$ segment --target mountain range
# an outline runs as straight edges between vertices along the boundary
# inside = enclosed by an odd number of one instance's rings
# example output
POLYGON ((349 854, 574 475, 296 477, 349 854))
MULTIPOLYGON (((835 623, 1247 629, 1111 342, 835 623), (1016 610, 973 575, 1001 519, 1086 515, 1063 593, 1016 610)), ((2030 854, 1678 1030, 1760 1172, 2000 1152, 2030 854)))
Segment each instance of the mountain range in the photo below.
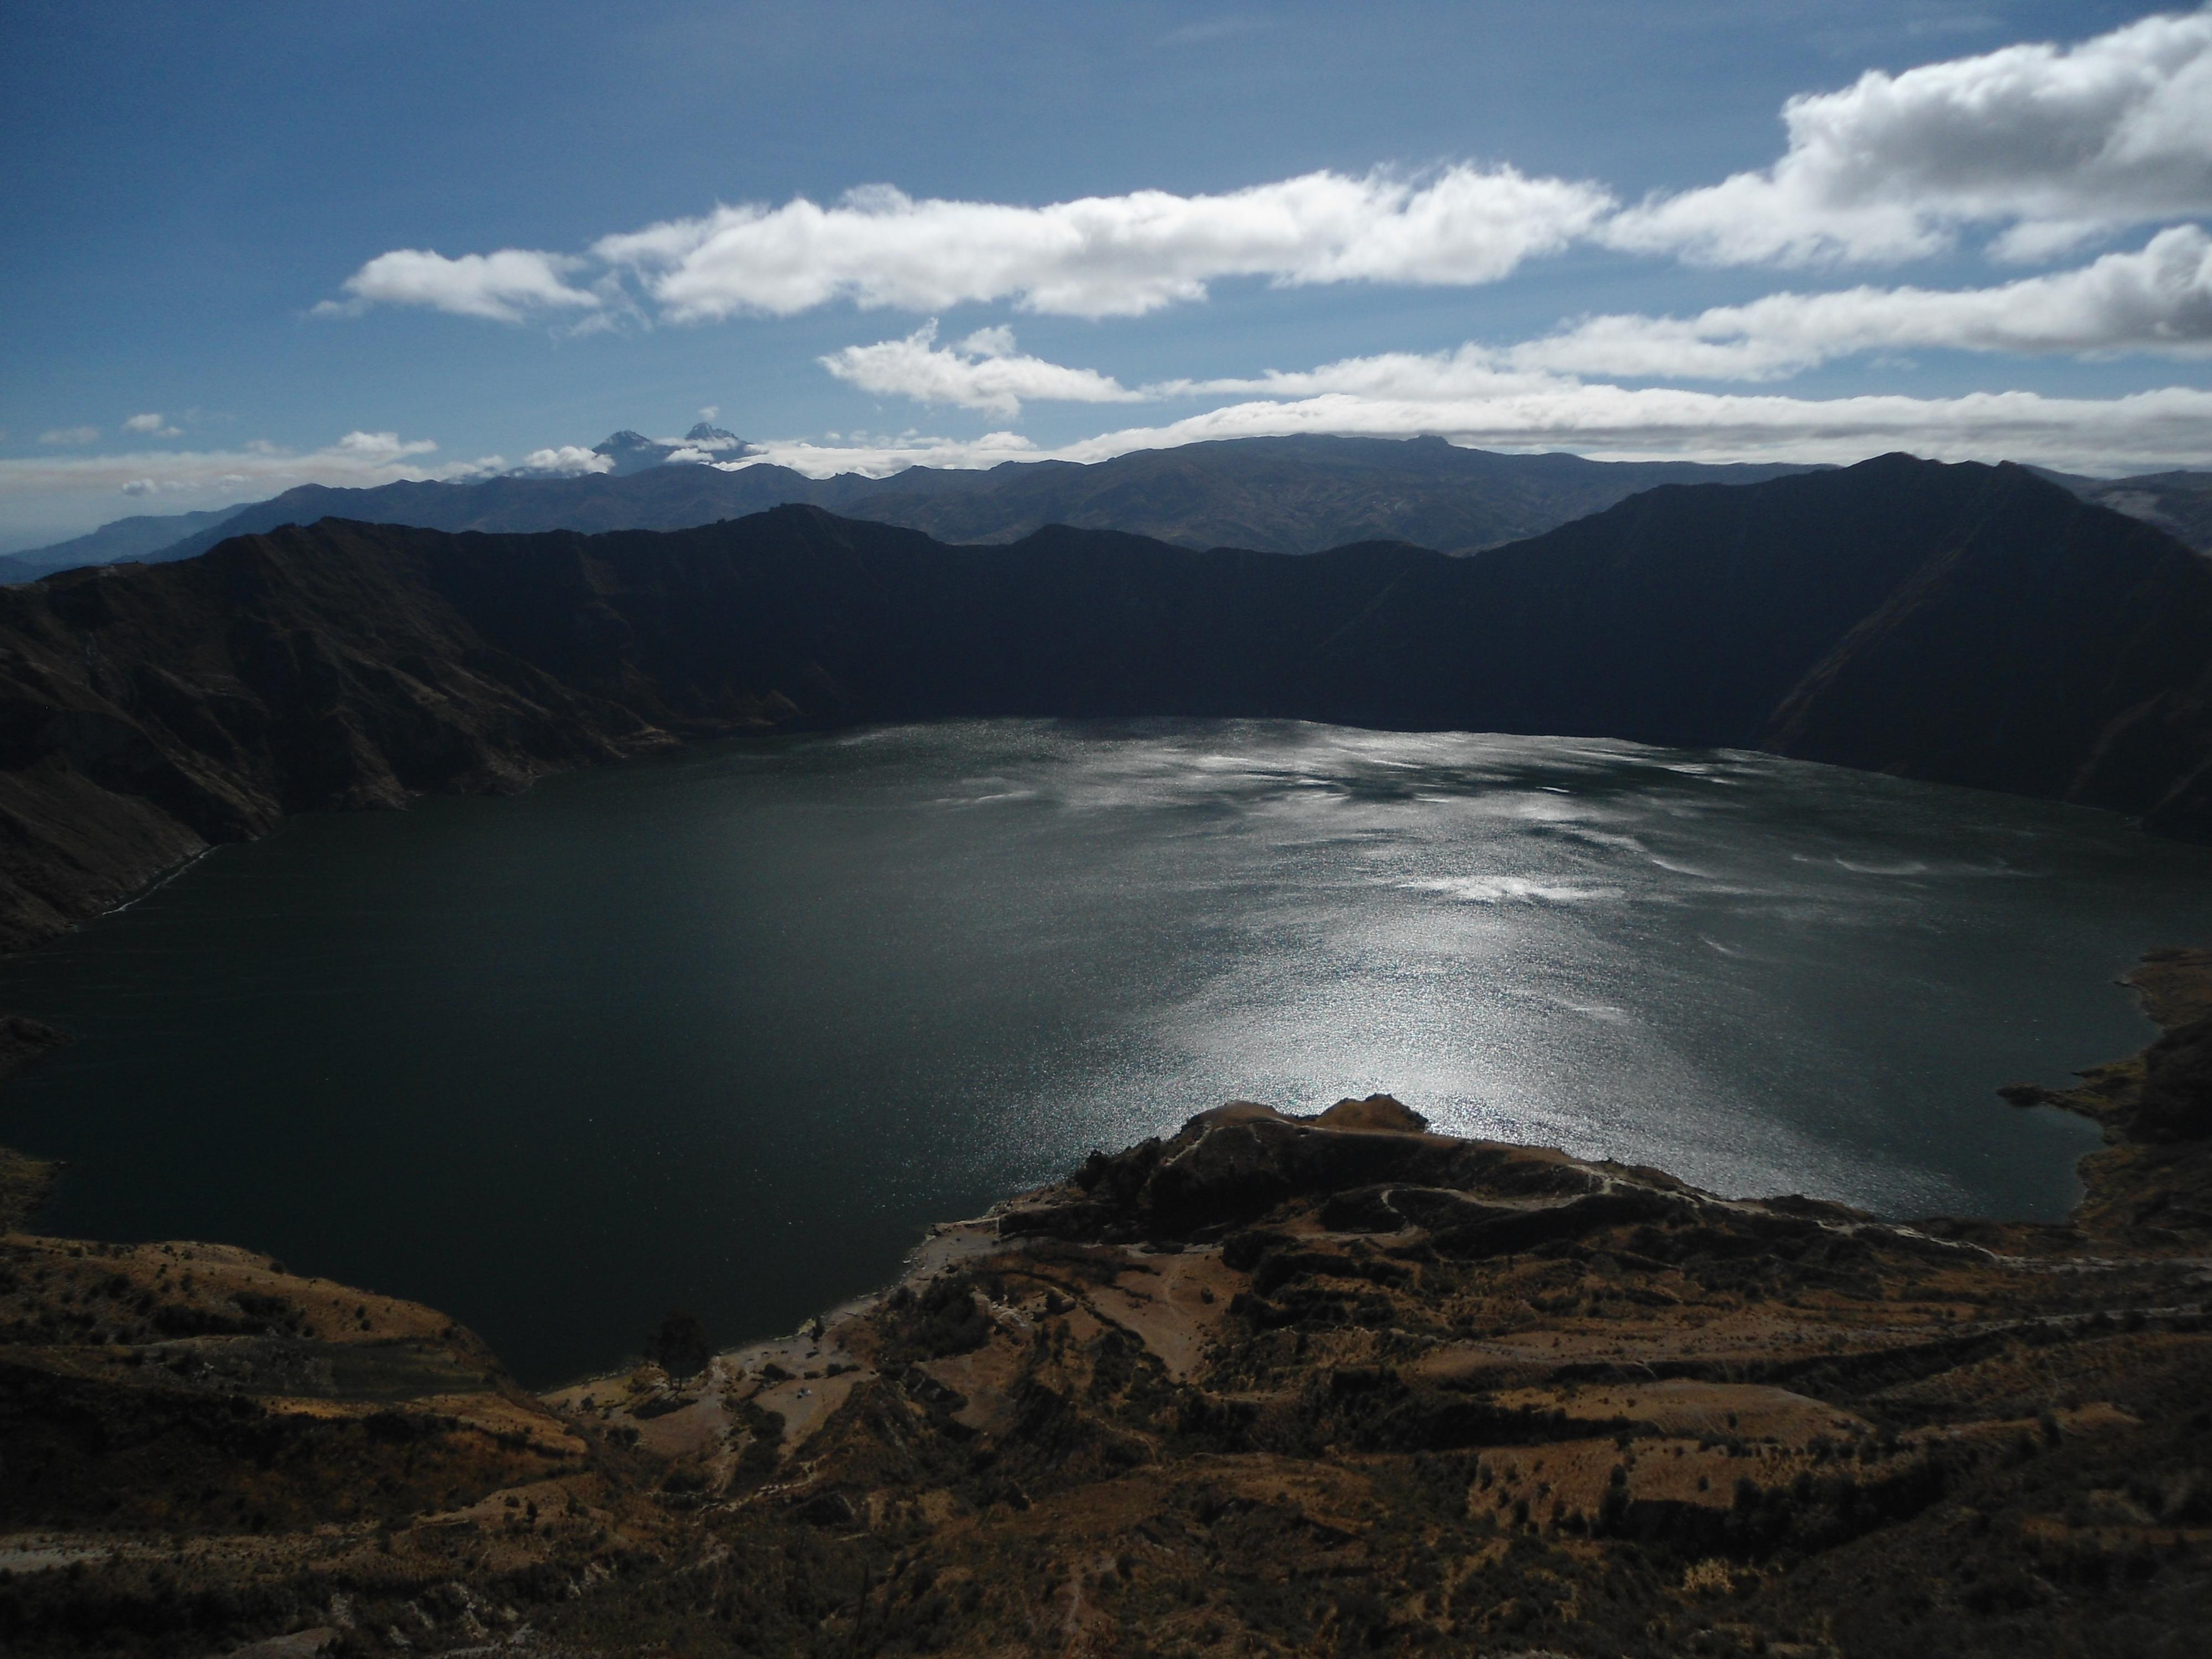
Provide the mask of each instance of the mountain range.
MULTIPOLYGON (((1604 463, 1567 454, 1507 455, 1456 447, 1436 438, 1401 441, 1310 435, 1226 441, 1131 453, 1099 463, 1008 462, 989 470, 914 468, 880 480, 849 473, 821 480, 763 462, 726 472, 718 465, 756 452, 735 434, 702 422, 679 440, 655 440, 623 430, 594 447, 613 470, 571 478, 511 475, 468 483, 399 483, 361 489, 307 484, 241 507, 162 518, 131 517, 66 542, 0 558, 0 580, 31 580, 58 570, 129 559, 160 562, 193 556, 228 538, 331 517, 441 529, 514 532, 690 528, 792 503, 924 531, 947 542, 1010 543, 1051 524, 1128 532, 1195 549, 1225 546, 1302 554, 1367 539, 1397 539, 1460 555, 1537 535, 1662 483, 1754 483, 1810 469, 1783 465, 1710 465, 1686 462, 1604 463)), ((2180 471, 2112 480, 2044 471, 2076 495, 2156 525, 2200 551, 2212 550, 2212 472, 2180 471)))
POLYGON ((919 532, 795 506, 683 532, 483 535, 334 520, 231 539, 196 560, 95 568, 0 590, 0 945, 24 945, 70 926, 209 843, 258 835, 291 811, 397 805, 422 791, 514 789, 539 773, 719 732, 965 715, 1284 717, 1413 729, 1492 730, 1739 747, 2114 809, 2172 834, 2212 839, 2212 563, 2148 524, 2088 503, 2020 466, 1948 465, 1896 456, 1744 486, 1662 486, 1540 537, 1466 557, 1379 540, 1302 556, 1231 548, 1202 552, 1123 532, 1052 526, 1007 545, 950 545, 919 532))
POLYGON ((14 556, 16 580, 122 557, 158 562, 193 556, 228 537, 331 517, 441 529, 513 532, 689 528, 792 503, 920 530, 951 542, 1007 543, 1050 524, 1127 531, 1194 548, 1230 545, 1297 554, 1382 537, 1461 553, 1540 533, 1662 483, 1755 482, 1802 469, 1790 466, 1597 462, 1569 454, 1509 455, 1459 447, 1438 439, 1402 441, 1311 436, 1227 441, 1131 453, 1098 463, 1009 462, 988 470, 913 467, 885 479, 847 473, 822 480, 763 462, 730 471, 699 462, 750 452, 742 439, 702 423, 680 444, 620 431, 595 447, 614 470, 571 477, 506 476, 469 483, 404 482, 362 489, 307 484, 219 516, 191 515, 167 543, 154 544, 155 520, 127 520, 75 541, 14 556))

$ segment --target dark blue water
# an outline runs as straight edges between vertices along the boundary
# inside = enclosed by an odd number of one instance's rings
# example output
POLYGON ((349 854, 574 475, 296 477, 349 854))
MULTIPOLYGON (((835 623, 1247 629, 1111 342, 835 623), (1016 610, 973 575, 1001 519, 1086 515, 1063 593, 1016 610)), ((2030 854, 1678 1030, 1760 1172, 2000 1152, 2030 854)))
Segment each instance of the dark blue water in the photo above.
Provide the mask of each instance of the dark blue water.
POLYGON ((223 848, 128 909, 0 969, 0 1004, 58 1023, 81 1039, 0 1095, 0 1141, 73 1162, 46 1226, 96 1237, 224 1238, 275 1252, 292 1267, 428 1301, 483 1331, 526 1378, 550 1382, 634 1351, 666 1307, 690 1307, 725 1340, 781 1329, 886 1277, 920 1231, 1233 1097, 1302 1108, 1386 1089, 1452 1129, 1657 1164, 1729 1194, 1808 1191, 1887 1212, 2062 1215, 2089 1126, 1995 1101, 2000 1083, 2049 1080, 2141 1046, 2149 1030, 2113 979, 2148 944, 2212 940, 2212 851, 2148 839, 2106 816, 1753 757, 1586 741, 1378 733, 1286 724, 1084 726, 1002 720, 725 745, 548 781, 521 799, 434 799, 404 814, 309 817, 256 845, 223 848))

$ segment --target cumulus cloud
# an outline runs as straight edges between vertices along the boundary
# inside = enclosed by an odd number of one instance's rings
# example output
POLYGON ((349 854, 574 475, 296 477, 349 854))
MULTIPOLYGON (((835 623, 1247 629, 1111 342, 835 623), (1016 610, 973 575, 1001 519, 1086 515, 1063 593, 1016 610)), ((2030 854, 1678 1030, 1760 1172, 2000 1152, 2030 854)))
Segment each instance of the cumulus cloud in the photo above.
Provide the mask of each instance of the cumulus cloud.
POLYGON ((1096 371, 1060 366, 1018 351, 1012 331, 1003 326, 979 331, 954 345, 936 346, 937 323, 933 319, 904 338, 843 349, 817 360, 834 377, 868 392, 978 410, 1003 419, 1018 416, 1022 399, 1086 403, 1135 402, 1143 395, 1096 371))
POLYGON ((231 499, 252 491, 273 493, 305 483, 364 487, 403 480, 479 478, 503 470, 506 463, 497 455, 462 461, 433 463, 425 459, 439 447, 429 440, 403 440, 395 433, 355 431, 319 449, 301 453, 259 441, 228 452, 143 452, 114 455, 0 459, 0 499, 59 495, 91 495, 118 492, 137 497, 216 492, 231 499))
POLYGON ((517 248, 449 258, 428 250, 400 249, 372 258, 343 284, 345 301, 325 301, 315 307, 317 315, 351 315, 376 304, 411 305, 496 321, 519 322, 534 310, 596 310, 603 302, 599 295, 571 285, 567 277, 586 267, 586 262, 574 257, 517 248))
POLYGON ((86 425, 50 429, 40 434, 38 442, 45 445, 74 447, 91 444, 100 438, 100 429, 94 426, 86 425))
POLYGON ((2189 358, 2212 356, 2212 237, 2194 225, 2162 231, 2141 251, 2109 254, 2080 269, 1984 289, 1951 291, 1864 286, 1821 294, 1781 293, 1681 319, 1614 314, 1588 319, 1553 336, 1512 347, 1498 356, 1510 366, 1593 374, 1759 380, 1785 376, 1850 354, 1875 349, 1945 349, 2020 354, 2148 354, 2189 358))
POLYGON ((1872 70, 1843 91, 1796 96, 1784 107, 1788 149, 1770 168, 1736 174, 1717 185, 1656 198, 1612 216, 1601 234, 1614 246, 1714 264, 1903 260, 1942 252, 1966 225, 2001 227, 1993 251, 2003 257, 2040 259, 2119 228, 2212 211, 2212 10, 2148 18, 2071 47, 2031 43, 1893 74, 1872 70))
MULTIPOLYGON (((1220 195, 1187 197, 1155 190, 1032 207, 912 198, 886 185, 855 190, 827 207, 801 198, 778 207, 744 204, 602 239, 592 252, 604 266, 633 275, 669 319, 699 322, 738 314, 789 315, 836 301, 933 313, 963 302, 1010 300, 1029 311, 1085 317, 1133 316, 1206 296, 1211 281, 1258 276, 1285 285, 1369 281, 1451 285, 1490 283, 1587 234, 1613 202, 1596 185, 1460 164, 1415 179, 1377 171, 1358 178, 1325 171, 1220 195)), ((325 302, 319 311, 346 314, 380 303, 422 306, 512 322, 530 308, 600 307, 603 295, 570 283, 586 263, 568 256, 511 249, 453 258, 409 249, 378 256, 346 281, 347 301, 325 302)))
POLYGON ((181 429, 168 423, 161 414, 150 412, 131 416, 122 422, 122 430, 128 434, 163 438, 181 436, 181 429))

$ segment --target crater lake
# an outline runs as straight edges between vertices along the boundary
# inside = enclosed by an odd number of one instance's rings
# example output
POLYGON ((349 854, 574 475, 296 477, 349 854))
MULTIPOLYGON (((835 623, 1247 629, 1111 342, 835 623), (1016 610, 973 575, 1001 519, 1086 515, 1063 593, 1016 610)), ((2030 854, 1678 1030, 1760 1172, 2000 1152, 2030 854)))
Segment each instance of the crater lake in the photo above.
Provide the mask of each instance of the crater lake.
POLYGON ((2212 938, 2212 849, 2154 840, 2109 815, 1740 753, 1577 739, 1381 732, 1287 723, 987 720, 720 743, 544 781, 519 799, 427 799, 405 813, 301 817, 260 842, 222 847, 80 933, 0 963, 0 1006, 52 1022, 76 1038, 0 1094, 0 1141, 70 1164, 41 1229, 113 1239, 222 1239, 270 1252, 300 1271, 428 1302, 477 1328, 524 1379, 541 1385, 619 1362, 675 1307, 697 1312, 720 1345, 777 1331, 886 1279, 921 1232, 1233 1097, 1310 1110, 1344 1096, 1390 1091, 1447 1130, 1655 1164, 1726 1194, 1806 1192, 1899 1217, 1941 1212, 2059 1218, 2094 1127, 1994 1097, 2007 1081, 2051 1082, 2141 1047, 2151 1030, 2115 979, 2148 945, 2212 938))

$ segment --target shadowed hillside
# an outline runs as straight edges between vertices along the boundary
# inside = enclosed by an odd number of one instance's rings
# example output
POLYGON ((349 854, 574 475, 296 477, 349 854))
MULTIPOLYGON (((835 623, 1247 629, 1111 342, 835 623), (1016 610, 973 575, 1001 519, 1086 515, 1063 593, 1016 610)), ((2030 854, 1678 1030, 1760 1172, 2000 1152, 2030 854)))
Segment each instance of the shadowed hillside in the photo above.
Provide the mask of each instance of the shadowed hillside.
POLYGON ((1365 543, 1311 556, 1186 549, 1115 532, 1051 527, 1009 547, 964 546, 797 507, 689 532, 492 537, 334 522, 235 540, 193 562, 81 572, 0 592, 0 911, 10 942, 28 943, 96 910, 205 843, 258 834, 289 811, 399 804, 421 791, 516 788, 544 771, 720 732, 959 715, 1290 717, 1385 726, 1604 736, 1673 744, 1736 746, 2114 808, 2181 836, 2212 835, 2212 565, 2149 526, 2087 504, 2018 467, 1945 466, 1899 457, 1745 487, 1666 487, 1532 541, 1461 560, 1397 543, 1365 543))

